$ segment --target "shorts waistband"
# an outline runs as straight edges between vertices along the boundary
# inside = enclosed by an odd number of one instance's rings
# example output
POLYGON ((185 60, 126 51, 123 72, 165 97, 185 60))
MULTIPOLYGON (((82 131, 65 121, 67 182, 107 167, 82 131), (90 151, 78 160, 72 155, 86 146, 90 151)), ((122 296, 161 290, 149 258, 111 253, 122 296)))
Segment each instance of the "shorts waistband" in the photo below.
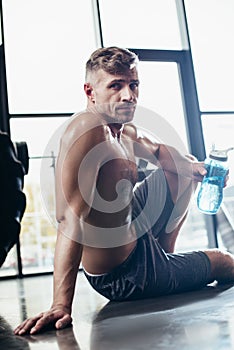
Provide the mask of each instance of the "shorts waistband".
POLYGON ((91 277, 100 277, 105 275, 108 273, 96 274, 92 274, 86 271, 84 267, 82 267, 85 274, 91 277))

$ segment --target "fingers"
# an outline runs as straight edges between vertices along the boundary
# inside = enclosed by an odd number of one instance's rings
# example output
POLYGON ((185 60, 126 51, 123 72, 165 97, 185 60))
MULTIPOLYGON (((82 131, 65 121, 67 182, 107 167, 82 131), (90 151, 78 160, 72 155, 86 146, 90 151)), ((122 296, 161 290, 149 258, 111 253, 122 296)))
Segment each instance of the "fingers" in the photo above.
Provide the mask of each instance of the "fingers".
POLYGON ((52 313, 45 313, 34 325, 31 329, 30 332, 30 334, 34 334, 37 333, 45 327, 50 325, 53 324, 57 320, 56 316, 52 313))
POLYGON ((203 176, 207 174, 207 171, 204 165, 204 163, 198 163, 198 167, 197 172, 201 175, 203 176))
POLYGON ((56 322, 55 327, 58 329, 62 329, 66 327, 67 326, 72 323, 72 319, 70 315, 66 315, 60 319, 56 322))
POLYGON ((71 324, 72 320, 71 316, 69 314, 59 311, 54 312, 50 311, 50 312, 43 313, 38 315, 38 316, 25 320, 22 324, 17 327, 14 332, 17 335, 23 335, 29 333, 32 335, 39 332, 40 331, 44 328, 52 325, 59 329, 65 328, 67 325, 71 324))
POLYGON ((28 333, 31 328, 34 327, 34 326, 37 322, 42 316, 42 314, 39 314, 39 315, 30 319, 25 320, 22 324, 21 324, 14 330, 14 334, 18 335, 22 335, 28 333))
POLYGON ((207 174, 207 170, 206 169, 203 162, 197 162, 193 163, 193 170, 192 179, 198 182, 201 182, 202 181, 204 176, 207 174))

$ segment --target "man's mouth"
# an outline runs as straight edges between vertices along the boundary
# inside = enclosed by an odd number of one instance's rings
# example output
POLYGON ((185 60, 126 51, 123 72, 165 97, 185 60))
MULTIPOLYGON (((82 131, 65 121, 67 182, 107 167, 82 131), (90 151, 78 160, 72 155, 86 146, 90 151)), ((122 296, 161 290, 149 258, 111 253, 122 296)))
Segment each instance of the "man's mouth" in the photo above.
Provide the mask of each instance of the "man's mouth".
POLYGON ((122 104, 124 105, 119 105, 116 107, 116 111, 120 111, 133 112, 135 110, 136 106, 135 104, 122 104))

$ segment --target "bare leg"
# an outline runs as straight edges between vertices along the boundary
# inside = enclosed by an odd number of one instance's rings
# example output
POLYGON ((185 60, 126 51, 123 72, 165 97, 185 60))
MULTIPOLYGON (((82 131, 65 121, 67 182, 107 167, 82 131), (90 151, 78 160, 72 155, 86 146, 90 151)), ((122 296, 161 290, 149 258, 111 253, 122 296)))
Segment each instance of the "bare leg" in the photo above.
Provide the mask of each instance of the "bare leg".
MULTIPOLYGON (((196 187, 196 184, 191 181, 191 180, 184 178, 182 180, 183 189, 179 195, 178 192, 178 176, 174 174, 165 172, 166 177, 168 182, 171 194, 172 199, 175 205, 177 204, 178 221, 173 230, 162 233, 159 239, 159 242, 163 249, 168 253, 173 253, 174 251, 176 240, 179 234, 180 230, 184 223, 187 215, 190 201, 196 187)), ((211 279, 216 280, 221 283, 234 282, 234 256, 228 252, 222 251, 218 249, 211 249, 203 251, 208 257, 211 264, 211 279)), ((181 187, 181 181, 180 184, 181 187)))
POLYGON ((186 212, 184 216, 177 227, 170 233, 163 232, 160 236, 160 237, 158 241, 159 243, 166 253, 174 253, 175 248, 176 240, 180 232, 180 230, 184 223, 187 216, 187 214, 186 212))
POLYGON ((211 265, 211 277, 213 280, 217 280, 218 282, 223 283, 234 282, 234 256, 231 254, 227 252, 218 250, 219 249, 211 249, 209 250, 205 250, 204 252, 206 253, 209 258, 211 265))
POLYGON ((172 253, 174 252, 176 240, 179 234, 180 230, 184 223, 187 216, 189 204, 191 200, 191 198, 194 193, 196 186, 190 179, 184 177, 179 179, 178 175, 167 172, 165 174, 170 190, 171 196, 175 206, 172 216, 167 227, 166 228, 166 232, 162 233, 159 239, 159 242, 163 249, 168 253, 172 253), (181 189, 179 191, 179 185, 181 189))

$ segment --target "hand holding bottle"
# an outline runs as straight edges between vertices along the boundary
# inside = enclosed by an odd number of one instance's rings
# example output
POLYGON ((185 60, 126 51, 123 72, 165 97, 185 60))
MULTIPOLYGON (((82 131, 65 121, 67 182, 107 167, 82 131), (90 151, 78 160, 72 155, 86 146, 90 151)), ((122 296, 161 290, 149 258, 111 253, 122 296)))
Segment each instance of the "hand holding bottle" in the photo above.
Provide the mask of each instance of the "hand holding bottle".
POLYGON ((229 170, 228 163, 228 157, 227 152, 233 149, 233 147, 221 151, 213 149, 210 153, 208 158, 204 162, 207 172, 203 179, 198 195, 197 200, 197 204, 199 209, 203 212, 207 214, 215 214, 219 209, 223 199, 223 189, 226 185, 229 170))

